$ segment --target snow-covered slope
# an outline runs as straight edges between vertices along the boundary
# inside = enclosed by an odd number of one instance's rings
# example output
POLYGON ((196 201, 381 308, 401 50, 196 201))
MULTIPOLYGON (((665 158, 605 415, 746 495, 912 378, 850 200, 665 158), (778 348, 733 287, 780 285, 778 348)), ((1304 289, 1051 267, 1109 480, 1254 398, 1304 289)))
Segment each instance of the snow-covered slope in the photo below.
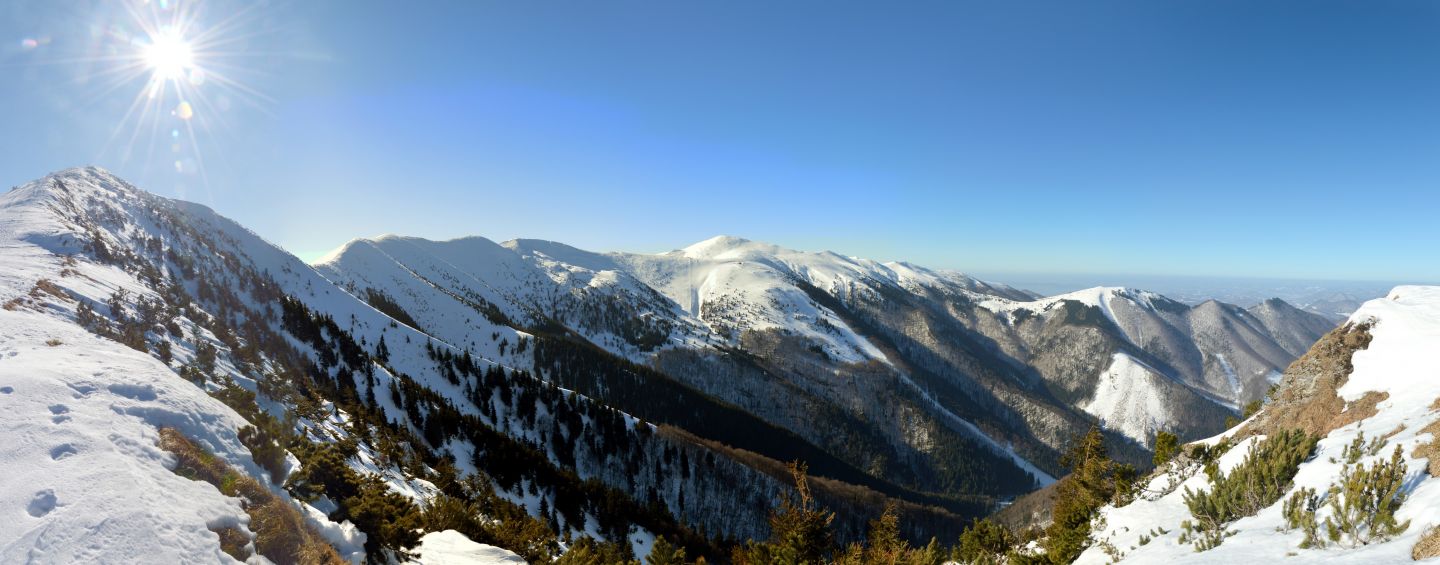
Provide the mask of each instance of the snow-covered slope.
POLYGON ((1092 398, 1081 405, 1082 409, 1098 418, 1103 426, 1115 430, 1140 443, 1146 443, 1157 429, 1161 429, 1171 419, 1170 414, 1173 404, 1167 396, 1171 389, 1163 385, 1166 378, 1152 368, 1124 353, 1116 353, 1110 365, 1101 376, 1092 398))
POLYGON ((1146 445, 1157 429, 1165 428, 1187 437, 1216 432, 1226 416, 1239 411, 1243 405, 1264 395, 1283 369, 1334 324, 1318 316, 1293 307, 1275 298, 1248 310, 1212 300, 1191 307, 1154 293, 1124 288, 1096 288, 1022 302, 992 297, 979 301, 979 308, 994 313, 1003 324, 977 323, 973 325, 1017 360, 1035 367, 1043 379, 1061 395, 1089 408, 1114 400, 1101 386, 1115 389, 1110 364, 1090 361, 1123 353, 1148 368, 1145 373, 1163 378, 1137 381, 1147 392, 1132 391, 1134 397, 1151 399, 1142 406, 1127 409, 1127 417, 1105 416, 1092 409, 1086 410, 1109 422, 1127 422, 1124 434, 1146 445))
MULTIPOLYGON (((1058 453, 1088 414, 1104 420, 1110 429, 1144 447, 1158 429, 1167 428, 1189 437, 1212 433, 1245 402, 1261 395, 1282 368, 1326 328, 1323 320, 1279 303, 1257 306, 1258 315, 1215 302, 1192 308, 1151 292, 1119 288, 1097 288, 1046 298, 948 271, 938 271, 902 262, 880 262, 828 252, 805 252, 724 235, 661 254, 596 253, 545 240, 513 240, 498 245, 478 237, 444 242, 387 236, 351 242, 315 265, 329 279, 359 295, 375 291, 398 303, 425 332, 453 343, 481 343, 497 329, 475 320, 484 312, 494 324, 528 331, 556 324, 610 352, 657 367, 692 386, 737 405, 834 450, 853 440, 818 429, 795 411, 795 406, 838 405, 854 426, 879 430, 898 451, 888 461, 914 459, 904 451, 929 451, 935 433, 874 416, 918 410, 954 434, 968 434, 984 444, 1008 446, 1005 455, 1058 472, 1058 453), (1132 407, 1097 392, 1100 381, 1130 372, 1109 370, 1116 354, 1147 368, 1126 398, 1147 398, 1145 405, 1132 407), (771 376, 741 379, 733 367, 717 369, 713 360, 738 350, 753 356, 771 376), (892 377, 881 389, 908 388, 910 408, 886 408, 875 379, 859 375, 878 371, 892 377), (1099 314, 1087 320, 1084 308, 1099 314)), ((855 466, 870 467, 872 462, 851 458, 855 466)))
POLYGON ((0 310, 0 433, 8 439, 0 444, 0 468, 6 487, 0 490, 0 561, 57 563, 230 562, 211 527, 237 526, 247 519, 238 499, 225 496, 206 483, 189 480, 172 472, 173 457, 157 447, 157 426, 178 428, 230 464, 256 476, 265 476, 236 437, 236 430, 249 422, 150 356, 93 335, 75 326, 34 312, 0 310))
MULTIPOLYGON (((1338 563, 1410 563, 1413 548, 1440 523, 1440 477, 1430 474, 1437 468, 1419 447, 1440 441, 1435 431, 1440 429, 1440 303, 1440 287, 1401 286, 1385 297, 1367 302, 1350 317, 1349 323, 1368 327, 1368 346, 1361 341, 1349 359, 1353 367, 1334 393, 1354 411, 1364 411, 1362 398, 1380 398, 1373 414, 1361 413, 1364 418, 1329 430, 1319 442, 1314 456, 1300 464, 1289 493, 1256 515, 1239 519, 1227 528, 1235 532, 1218 547, 1197 553, 1194 545, 1177 543, 1182 521, 1192 518, 1183 500, 1184 489, 1209 490, 1206 473, 1196 473, 1171 490, 1164 487, 1175 480, 1175 472, 1155 475, 1147 491, 1167 494, 1153 498, 1144 497, 1121 508, 1106 507, 1097 523, 1104 527, 1093 536, 1123 554, 1123 563, 1198 563, 1284 561, 1338 563), (1341 478, 1345 448, 1361 435, 1384 442, 1359 460, 1363 464, 1389 458, 1397 445, 1407 469, 1401 489, 1408 497, 1395 513, 1399 522, 1409 522, 1405 531, 1392 539, 1349 548, 1348 544, 1330 544, 1324 548, 1301 548, 1302 532, 1285 527, 1282 511, 1283 501, 1299 488, 1312 488, 1323 494, 1341 478)), ((1284 396, 1314 394, 1309 366, 1300 364, 1286 375, 1284 396)), ((1220 459, 1220 469, 1228 469, 1242 462, 1248 443, 1258 439, 1247 436, 1220 459)), ((1078 563, 1109 563, 1116 557, 1097 544, 1080 557, 1078 563)), ((1308 425, 1297 417, 1282 422, 1268 417, 1276 406, 1267 406, 1252 422, 1272 420, 1271 427, 1308 425)), ((1331 514, 1329 504, 1322 504, 1316 516, 1322 521, 1331 514)), ((1225 437, 1247 433, 1249 423, 1226 433, 1225 437)), ((1430 561, 1440 559, 1432 552, 1430 561)))
POLYGON ((417 560, 426 565, 491 565, 524 564, 525 560, 515 553, 499 548, 475 542, 452 529, 438 532, 431 532, 422 537, 417 552, 417 560))
MULTIPOLYGON (((677 251, 655 255, 589 252, 554 242, 521 239, 496 245, 479 238, 441 242, 389 236, 351 242, 315 265, 328 278, 358 294, 377 292, 390 296, 430 334, 450 342, 469 342, 492 332, 471 322, 476 310, 496 309, 517 327, 541 329, 558 325, 611 352, 642 363, 663 365, 677 379, 747 409, 822 444, 854 452, 853 465, 872 468, 875 458, 899 465, 919 458, 946 434, 973 443, 1027 469, 1039 470, 1009 448, 1012 438, 997 439, 935 401, 887 353, 832 304, 823 304, 814 293, 859 293, 878 298, 882 293, 932 287, 967 295, 985 291, 1026 299, 1029 295, 998 285, 992 286, 956 273, 943 273, 898 263, 885 264, 828 253, 799 252, 737 238, 719 237, 677 251), (740 349, 773 362, 760 370, 783 376, 790 384, 734 364, 727 352, 740 349), (853 414, 839 423, 815 420, 805 403, 839 405, 853 414), (894 455, 856 447, 850 435, 878 433, 888 436, 894 455), (857 379, 856 385, 845 385, 834 376, 879 371, 891 380, 857 379), (701 369, 742 372, 754 381, 720 377, 701 369), (928 421, 914 422, 889 417, 919 410, 928 421), (875 390, 857 398, 856 386, 875 390)), ((955 486, 921 482, 919 488, 936 489, 955 486)))
MULTIPOLYGON (((436 494, 436 470, 422 462, 450 457, 458 474, 486 472, 480 483, 570 535, 622 539, 616 520, 639 531, 683 531, 682 521, 729 535, 752 536, 784 482, 687 441, 657 435, 635 418, 583 396, 558 389, 528 373, 533 355, 519 352, 527 336, 472 309, 467 343, 442 341, 402 323, 331 282, 303 262, 205 207, 152 196, 97 168, 66 170, 0 194, 0 427, 17 439, 0 448, 0 473, 34 483, 34 490, 9 481, 1 494, 14 499, 0 519, 0 553, 45 561, 147 561, 138 554, 169 562, 226 560, 213 528, 245 527, 249 519, 237 500, 169 472, 174 460, 156 448, 157 428, 168 425, 249 476, 269 480, 237 437, 239 427, 256 424, 215 398, 256 409, 292 424, 296 441, 348 444, 347 465, 360 476, 373 475, 416 504, 436 494), (643 510, 615 516, 594 514, 601 498, 643 510), (666 493, 675 515, 658 499, 634 502, 649 493, 666 493), (723 516, 716 512, 722 492, 729 507, 723 516), (697 463, 680 472, 676 458, 697 463)), ((342 501, 319 498, 316 510, 297 506, 344 555, 363 559, 365 534, 325 519, 342 501)), ((278 474, 288 475, 298 467, 292 456, 278 474)), ((286 490, 275 493, 295 505, 286 490)))
MULTIPOLYGON (((159 426, 177 429, 233 467, 259 478, 268 477, 237 438, 237 429, 250 423, 155 357, 86 331, 72 321, 80 299, 99 304, 116 290, 148 299, 155 294, 125 270, 70 257, 84 249, 82 234, 63 218, 80 203, 39 181, 0 196, 0 324, 0 428, 9 440, 0 445, 0 474, 7 478, 0 492, 0 562, 226 562, 234 559, 221 552, 219 538, 211 529, 242 525, 249 520, 237 499, 222 495, 206 483, 188 480, 171 472, 175 459, 156 445, 159 426)), ((305 512, 321 531, 329 532, 338 549, 356 559, 363 557, 364 533, 326 521, 322 512, 305 512)), ((99 170, 74 170, 53 179, 97 197, 116 196, 91 183, 109 182, 99 170)), ((214 337, 198 330, 192 342, 176 341, 173 355, 180 361, 194 359, 192 345, 214 337)))

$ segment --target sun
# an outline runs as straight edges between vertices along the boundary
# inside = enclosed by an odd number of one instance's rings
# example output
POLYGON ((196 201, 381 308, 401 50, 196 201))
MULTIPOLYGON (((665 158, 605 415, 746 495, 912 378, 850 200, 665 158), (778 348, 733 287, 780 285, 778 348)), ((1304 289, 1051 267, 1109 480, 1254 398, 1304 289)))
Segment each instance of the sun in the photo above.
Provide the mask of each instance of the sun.
POLYGON ((186 41, 177 33, 167 30, 156 34, 149 45, 143 47, 142 58, 153 74, 155 78, 164 81, 173 81, 182 78, 189 69, 194 66, 194 54, 190 43, 186 41))

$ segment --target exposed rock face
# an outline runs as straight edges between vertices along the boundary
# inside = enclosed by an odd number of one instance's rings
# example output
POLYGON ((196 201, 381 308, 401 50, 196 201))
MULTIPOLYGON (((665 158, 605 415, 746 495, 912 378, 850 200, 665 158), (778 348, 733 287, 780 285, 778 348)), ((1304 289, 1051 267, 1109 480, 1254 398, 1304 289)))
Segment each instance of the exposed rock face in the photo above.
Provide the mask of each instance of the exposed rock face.
POLYGON ((1322 436, 1335 429, 1373 415, 1376 404, 1388 397, 1387 393, 1371 392, 1356 401, 1347 403, 1336 393, 1346 382, 1354 368, 1352 360, 1355 353, 1365 349, 1371 341, 1370 326, 1364 323, 1344 325, 1329 332, 1306 353, 1288 368, 1273 400, 1260 415, 1242 429, 1240 433, 1246 435, 1274 433, 1282 429, 1300 429, 1312 434, 1322 436))

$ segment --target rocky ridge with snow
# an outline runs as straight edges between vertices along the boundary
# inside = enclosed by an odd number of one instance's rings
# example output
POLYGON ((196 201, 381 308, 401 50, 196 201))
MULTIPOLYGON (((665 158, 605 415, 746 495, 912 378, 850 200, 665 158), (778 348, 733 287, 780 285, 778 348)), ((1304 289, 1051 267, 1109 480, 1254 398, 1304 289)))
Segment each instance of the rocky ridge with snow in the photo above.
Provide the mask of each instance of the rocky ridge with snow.
POLYGON ((1440 478, 1435 459, 1440 456, 1440 360, 1434 346, 1440 342, 1440 287, 1399 286, 1383 298, 1368 301, 1349 317, 1346 328, 1335 331, 1286 372, 1275 401, 1243 424, 1198 444, 1231 446, 1218 460, 1218 470, 1226 473, 1242 463, 1251 444, 1290 428, 1320 436, 1313 454, 1300 463, 1292 482, 1273 504, 1224 526, 1227 534, 1217 547, 1203 550, 1182 541, 1182 522, 1193 519, 1184 499, 1186 489, 1208 493, 1213 484, 1194 462, 1168 464, 1149 478, 1140 498, 1121 507, 1106 506, 1095 521, 1092 545, 1077 563, 1206 563, 1297 559, 1304 562, 1345 563, 1391 563, 1440 560, 1440 478), (1402 466, 1394 491, 1380 491, 1401 501, 1393 510, 1400 533, 1386 536, 1360 527, 1358 539, 1342 529, 1332 538, 1325 528, 1325 520, 1338 518, 1332 500, 1345 495, 1331 487, 1342 484, 1353 468, 1368 467, 1395 457, 1402 466), (1318 498, 1313 518, 1321 524, 1319 544, 1306 544, 1303 530, 1287 522, 1285 502, 1302 489, 1312 489, 1318 498))

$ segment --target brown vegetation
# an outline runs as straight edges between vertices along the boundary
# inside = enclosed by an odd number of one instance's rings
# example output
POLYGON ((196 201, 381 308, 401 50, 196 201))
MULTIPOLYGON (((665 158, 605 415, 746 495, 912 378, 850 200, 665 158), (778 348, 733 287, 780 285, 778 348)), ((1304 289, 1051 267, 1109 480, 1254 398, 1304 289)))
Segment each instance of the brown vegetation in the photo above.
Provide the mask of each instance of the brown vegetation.
POLYGON ((1416 561, 1436 557, 1440 557, 1440 527, 1430 527, 1423 535, 1412 550, 1412 558, 1416 561))
MULTIPOLYGON (((215 486, 224 494, 242 498, 244 508, 251 519, 250 528, 255 534, 254 545, 257 553, 277 563, 339 565, 346 562, 303 519, 297 509, 251 477, 238 473, 218 458, 197 446, 177 430, 170 428, 161 428, 159 447, 177 456, 177 464, 173 472, 191 479, 204 481, 215 486)), ((243 556, 245 543, 240 543, 237 550, 235 533, 217 530, 224 550, 238 559, 245 559, 233 552, 239 551, 243 556)))
POLYGON ((219 536, 222 551, 236 560, 243 561, 247 559, 249 555, 247 547, 251 540, 245 531, 237 527, 228 526, 226 527, 211 527, 210 530, 219 536))
POLYGON ((1047 527, 1052 520, 1052 514, 1058 482, 1016 498, 1013 502, 989 517, 1013 532, 1025 532, 1047 527))
POLYGON ((1440 477, 1440 419, 1438 419, 1422 429, 1422 433, 1428 433, 1432 435, 1432 440, 1428 442, 1422 443, 1417 445, 1412 455, 1417 458, 1423 457, 1428 459, 1428 466, 1427 471, 1431 477, 1440 477))
POLYGON ((1348 403, 1338 396, 1337 391, 1348 379, 1353 369, 1352 359, 1355 352, 1367 348, 1372 338, 1368 324, 1346 324, 1325 335, 1303 356, 1290 365, 1272 401, 1255 420, 1237 433, 1236 437, 1261 434, 1270 435, 1285 429, 1298 429, 1312 435, 1323 436, 1336 429, 1374 415, 1378 403, 1388 398, 1388 393, 1368 392, 1359 400, 1348 403))
MULTIPOLYGON (((893 506, 907 522, 923 521, 962 524, 968 519, 942 507, 922 504, 891 497, 867 487, 818 476, 809 476, 808 481, 818 499, 832 508, 850 513, 858 511, 874 516, 880 516, 887 507, 893 506)), ((696 436, 682 429, 662 424, 659 428, 659 434, 678 441, 702 446, 784 482, 793 480, 789 464, 749 451, 729 446, 722 443, 696 436)), ((978 496, 975 500, 964 500, 979 508, 983 507, 978 496)))
POLYGON ((42 295, 47 294, 63 300, 69 300, 68 294, 60 287, 51 281, 43 278, 36 282, 29 293, 31 297, 39 299, 42 295))

